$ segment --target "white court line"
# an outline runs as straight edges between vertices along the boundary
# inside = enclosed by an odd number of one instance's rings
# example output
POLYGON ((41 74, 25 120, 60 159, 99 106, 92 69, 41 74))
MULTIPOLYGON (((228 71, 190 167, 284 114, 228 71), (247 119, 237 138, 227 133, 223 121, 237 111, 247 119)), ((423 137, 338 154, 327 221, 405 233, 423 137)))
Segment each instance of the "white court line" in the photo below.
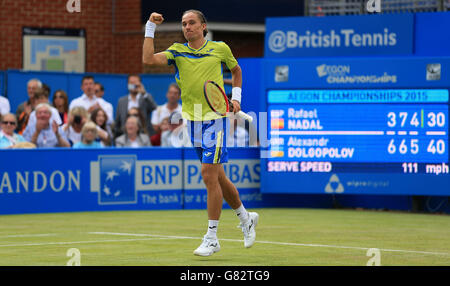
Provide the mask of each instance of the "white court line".
POLYGON ((29 237, 41 237, 54 236, 57 234, 48 233, 50 234, 25 234, 9 235, 4 235, 0 236, 0 238, 12 238, 29 237))
POLYGON ((82 241, 78 241, 58 242, 53 242, 33 243, 14 244, 10 244, 0 245, 0 247, 11 247, 32 246, 36 246, 57 245, 61 245, 82 244, 100 243, 109 242, 120 242, 141 241, 145 241, 159 239, 169 239, 166 237, 162 238, 146 238, 128 239, 108 240, 102 240, 82 241))
MULTIPOLYGON (((284 242, 262 241, 255 241, 255 243, 269 244, 280 245, 299 246, 312 247, 322 247, 331 248, 348 249, 367 250, 371 248, 363 247, 341 246, 333 245, 311 244, 294 243, 284 242)), ((160 235, 144 234, 119 233, 109 232, 89 232, 89 234, 107 235, 126 236, 151 237, 165 238, 176 239, 203 239, 200 237, 173 236, 160 235)), ((450 253, 436 252, 421 251, 409 250, 405 250, 385 249, 379 248, 380 251, 391 252, 398 252, 420 254, 435 255, 450 256, 450 253)), ((221 238, 220 240, 225 241, 239 242, 243 242, 243 240, 231 239, 225 239, 221 238)))

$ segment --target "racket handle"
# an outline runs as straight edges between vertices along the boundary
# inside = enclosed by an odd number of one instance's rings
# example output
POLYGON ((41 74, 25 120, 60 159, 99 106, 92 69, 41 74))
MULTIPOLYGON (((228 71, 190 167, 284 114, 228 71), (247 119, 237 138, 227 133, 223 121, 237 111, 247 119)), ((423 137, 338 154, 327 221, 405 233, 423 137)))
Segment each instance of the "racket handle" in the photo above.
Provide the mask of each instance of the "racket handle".
POLYGON ((250 124, 253 120, 253 116, 252 118, 251 116, 247 114, 242 111, 240 111, 236 113, 238 116, 250 122, 250 124))

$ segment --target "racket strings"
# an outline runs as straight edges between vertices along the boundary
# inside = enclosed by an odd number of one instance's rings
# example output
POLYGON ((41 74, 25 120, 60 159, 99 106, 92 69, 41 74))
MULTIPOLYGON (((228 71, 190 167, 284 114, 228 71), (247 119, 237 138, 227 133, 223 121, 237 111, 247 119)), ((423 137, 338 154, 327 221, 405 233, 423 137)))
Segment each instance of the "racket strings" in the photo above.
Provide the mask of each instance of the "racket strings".
POLYGON ((209 82, 206 86, 206 93, 211 107, 214 111, 223 115, 227 113, 228 109, 227 102, 222 93, 214 84, 210 83, 209 82))

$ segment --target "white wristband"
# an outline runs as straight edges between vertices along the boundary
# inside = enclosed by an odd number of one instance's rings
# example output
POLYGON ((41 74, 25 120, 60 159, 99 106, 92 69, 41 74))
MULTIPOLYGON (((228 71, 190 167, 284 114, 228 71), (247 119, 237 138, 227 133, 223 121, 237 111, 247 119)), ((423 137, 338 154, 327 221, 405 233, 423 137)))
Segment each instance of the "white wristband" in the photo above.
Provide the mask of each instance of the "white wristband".
POLYGON ((240 104, 241 100, 241 88, 239 87, 233 87, 232 90, 232 100, 235 100, 239 102, 240 104))
POLYGON ((155 38, 154 37, 154 33, 156 28, 156 24, 150 21, 147 21, 145 28, 145 37, 155 38))

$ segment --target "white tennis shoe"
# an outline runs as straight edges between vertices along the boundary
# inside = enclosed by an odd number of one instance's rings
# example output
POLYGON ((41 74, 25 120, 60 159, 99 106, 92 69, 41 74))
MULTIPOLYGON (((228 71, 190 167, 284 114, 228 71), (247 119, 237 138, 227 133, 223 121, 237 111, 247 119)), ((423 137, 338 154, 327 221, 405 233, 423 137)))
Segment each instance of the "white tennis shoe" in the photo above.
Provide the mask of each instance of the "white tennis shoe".
POLYGON ((195 251, 194 249, 194 255, 201 256, 209 256, 219 251, 220 251, 220 246, 219 242, 217 238, 212 238, 205 235, 201 244, 195 251))
POLYGON ((242 224, 242 223, 238 226, 241 228, 244 235, 244 244, 245 248, 250 248, 254 243, 256 238, 256 234, 255 229, 257 225, 259 217, 259 215, 255 212, 249 212, 249 218, 247 222, 248 223, 242 224))

